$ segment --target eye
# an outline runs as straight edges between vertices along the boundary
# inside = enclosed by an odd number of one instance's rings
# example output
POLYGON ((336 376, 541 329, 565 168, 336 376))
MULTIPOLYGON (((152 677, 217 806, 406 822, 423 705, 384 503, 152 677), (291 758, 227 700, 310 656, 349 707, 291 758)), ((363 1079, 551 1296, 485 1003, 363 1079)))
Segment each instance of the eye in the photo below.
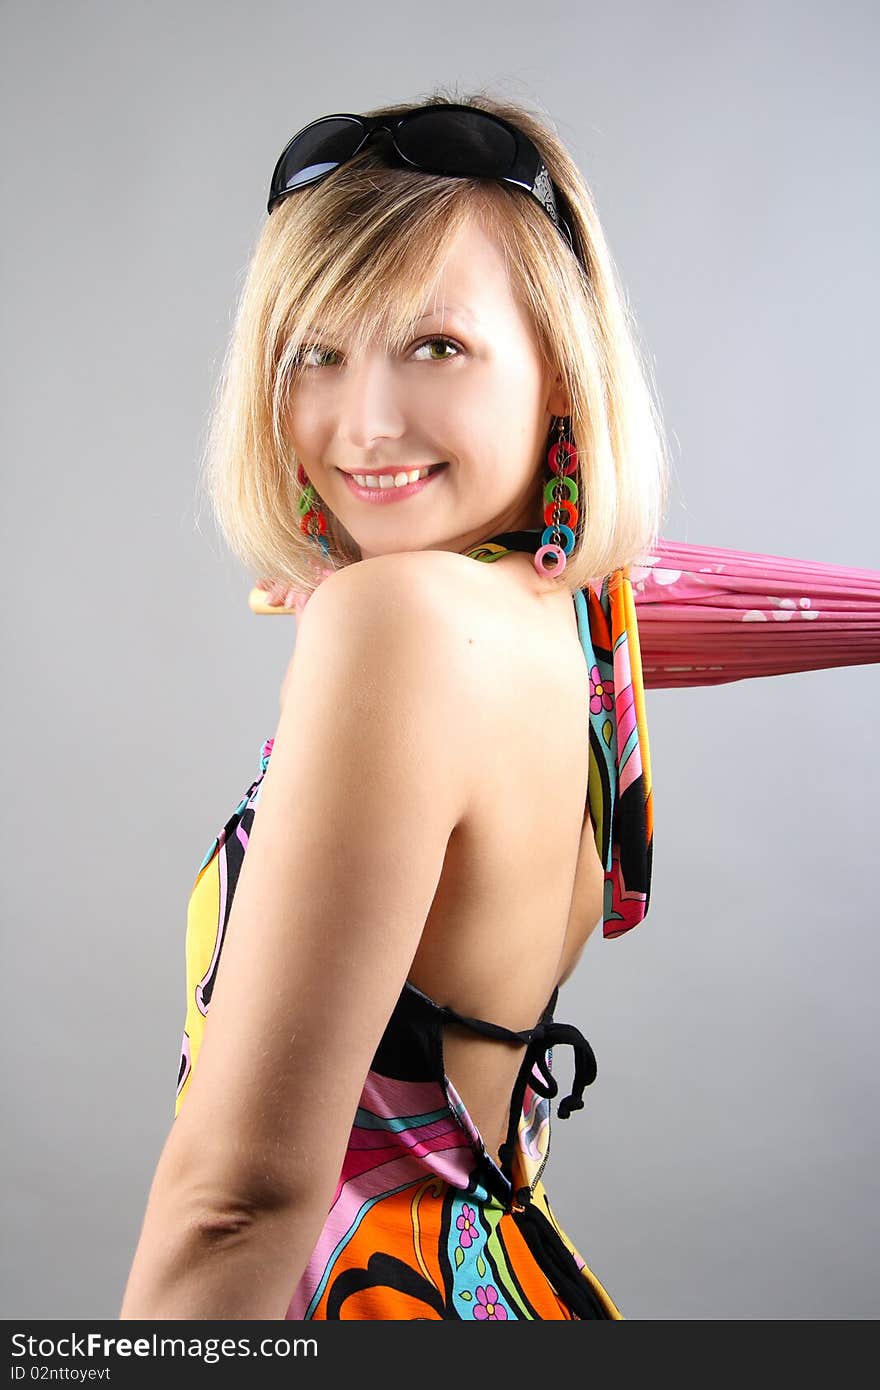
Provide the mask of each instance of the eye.
POLYGON ((297 368, 307 368, 322 365, 308 360, 309 354, 315 353, 322 357, 326 357, 333 354, 334 350, 324 348, 319 344, 312 344, 301 348, 294 358, 294 366, 297 368))
MULTIPOLYGON (((327 349, 316 343, 301 348, 293 361, 296 368, 306 368, 319 367, 323 365, 337 365, 332 362, 309 360, 309 354, 315 354, 321 359, 339 355, 335 349, 327 349)), ((421 360, 440 361, 448 360, 450 356, 460 355, 463 350, 460 345, 450 338, 443 336, 435 336, 424 340, 412 350, 417 353, 424 348, 431 348, 437 345, 453 349, 452 354, 446 353, 442 356, 431 356, 421 360)))
MULTIPOLYGON (((460 355, 462 350, 458 344, 449 338, 441 336, 436 336, 425 340, 414 350, 418 352, 425 347, 431 347, 438 344, 454 348, 454 355, 460 355)), ((432 357, 426 360, 438 361, 447 360, 447 357, 432 357)))

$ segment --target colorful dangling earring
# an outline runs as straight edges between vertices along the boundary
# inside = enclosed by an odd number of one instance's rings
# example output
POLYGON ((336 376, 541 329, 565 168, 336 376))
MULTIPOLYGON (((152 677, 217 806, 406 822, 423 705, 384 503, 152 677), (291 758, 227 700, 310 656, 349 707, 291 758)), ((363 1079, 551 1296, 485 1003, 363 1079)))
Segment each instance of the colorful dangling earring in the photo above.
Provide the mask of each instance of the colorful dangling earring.
POLYGON ((557 425, 558 438, 548 450, 547 462, 553 476, 546 483, 543 494, 545 527, 539 548, 535 553, 533 562, 537 572, 545 577, 557 577, 562 574, 575 543, 575 530, 579 513, 578 505, 579 490, 575 475, 578 467, 578 452, 571 438, 565 438, 567 417, 559 417, 557 425), (552 557, 553 563, 548 567, 545 561, 552 557), (567 524, 563 524, 563 515, 567 524))
POLYGON ((325 557, 329 559, 329 543, 326 537, 327 519, 320 505, 320 499, 313 485, 310 481, 301 464, 297 468, 297 480, 303 489, 298 505, 298 509, 301 517, 300 529, 317 543, 325 557))

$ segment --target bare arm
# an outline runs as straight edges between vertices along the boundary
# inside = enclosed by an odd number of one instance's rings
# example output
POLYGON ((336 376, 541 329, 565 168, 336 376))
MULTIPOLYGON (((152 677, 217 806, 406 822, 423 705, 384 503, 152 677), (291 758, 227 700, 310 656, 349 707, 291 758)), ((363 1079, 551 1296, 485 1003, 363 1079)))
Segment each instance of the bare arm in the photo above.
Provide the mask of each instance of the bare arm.
POLYGON ((159 1160, 121 1311, 120 1318, 283 1318, 332 1202, 364 1079, 414 957, 438 882, 449 837, 467 810, 475 757, 467 634, 450 616, 449 596, 419 555, 396 555, 363 562, 326 580, 303 613, 283 709, 238 883, 197 1067, 159 1160))

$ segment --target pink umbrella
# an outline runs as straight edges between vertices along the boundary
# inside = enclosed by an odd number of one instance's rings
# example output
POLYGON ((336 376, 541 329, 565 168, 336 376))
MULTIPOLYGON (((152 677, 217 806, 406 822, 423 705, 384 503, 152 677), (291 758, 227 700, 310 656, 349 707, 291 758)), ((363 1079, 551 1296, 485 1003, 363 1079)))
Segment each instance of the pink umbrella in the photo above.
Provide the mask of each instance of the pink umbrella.
POLYGON ((629 572, 637 616, 644 687, 663 688, 717 684, 748 678, 880 661, 880 572, 805 560, 662 540, 640 565, 631 566, 629 572))

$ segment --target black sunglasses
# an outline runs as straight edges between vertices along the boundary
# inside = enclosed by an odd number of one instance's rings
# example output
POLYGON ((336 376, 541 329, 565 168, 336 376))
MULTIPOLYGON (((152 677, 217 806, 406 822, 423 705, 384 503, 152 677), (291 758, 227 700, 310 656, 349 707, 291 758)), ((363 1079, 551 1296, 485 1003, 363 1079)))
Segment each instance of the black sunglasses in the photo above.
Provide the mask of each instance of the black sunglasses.
POLYGON ((405 167, 444 176, 493 178, 528 191, 540 204, 581 261, 570 221, 563 213, 565 199, 552 180, 534 143, 511 123, 471 106, 444 103, 419 107, 396 117, 368 117, 347 113, 328 115, 309 123, 290 139, 278 160, 272 176, 267 210, 269 214, 288 194, 321 181, 342 164, 354 157, 379 130, 389 134, 392 156, 405 167))

